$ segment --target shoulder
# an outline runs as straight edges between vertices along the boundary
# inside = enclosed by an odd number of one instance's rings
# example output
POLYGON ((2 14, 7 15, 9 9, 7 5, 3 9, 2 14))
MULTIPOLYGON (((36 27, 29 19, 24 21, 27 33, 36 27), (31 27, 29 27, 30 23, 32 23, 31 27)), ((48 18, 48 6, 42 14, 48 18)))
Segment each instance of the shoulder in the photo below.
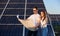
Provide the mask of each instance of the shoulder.
POLYGON ((39 14, 36 15, 41 16, 39 14))
POLYGON ((33 16, 33 14, 29 16, 28 19, 31 19, 33 16))
POLYGON ((38 13, 37 16, 40 16, 38 13))
POLYGON ((37 14, 35 15, 38 17, 41 15, 37 14))
POLYGON ((35 15, 33 14, 31 15, 29 16, 31 17, 35 15))

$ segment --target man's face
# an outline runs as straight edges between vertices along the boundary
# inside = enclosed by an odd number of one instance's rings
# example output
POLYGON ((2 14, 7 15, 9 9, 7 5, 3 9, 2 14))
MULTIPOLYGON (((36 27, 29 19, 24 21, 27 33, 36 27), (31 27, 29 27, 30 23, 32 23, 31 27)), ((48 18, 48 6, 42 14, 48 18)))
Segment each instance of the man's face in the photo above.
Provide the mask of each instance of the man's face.
POLYGON ((38 10, 35 8, 33 8, 33 13, 36 14, 38 13, 38 10))

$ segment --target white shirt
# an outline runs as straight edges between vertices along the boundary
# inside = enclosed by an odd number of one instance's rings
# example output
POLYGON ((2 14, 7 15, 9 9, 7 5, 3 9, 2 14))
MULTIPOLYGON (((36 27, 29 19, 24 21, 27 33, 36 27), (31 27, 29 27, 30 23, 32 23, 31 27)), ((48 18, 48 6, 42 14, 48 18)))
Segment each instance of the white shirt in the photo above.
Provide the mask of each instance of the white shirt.
POLYGON ((33 14, 27 19, 30 19, 34 22, 31 23, 34 23, 35 27, 37 25, 38 21, 39 18, 40 20, 40 15, 38 14, 33 14))
POLYGON ((41 28, 47 27, 47 25, 48 19, 46 17, 42 22, 42 18, 41 21, 41 28))

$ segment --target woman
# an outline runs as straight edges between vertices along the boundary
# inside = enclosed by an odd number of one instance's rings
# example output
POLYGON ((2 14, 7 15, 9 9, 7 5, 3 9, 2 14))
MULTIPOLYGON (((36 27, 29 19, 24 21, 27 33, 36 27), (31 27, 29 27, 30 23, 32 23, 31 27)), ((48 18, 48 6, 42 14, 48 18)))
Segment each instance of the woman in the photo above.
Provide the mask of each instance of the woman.
POLYGON ((40 23, 41 21, 41 28, 42 36, 47 36, 48 30, 47 25, 48 19, 45 11, 44 10, 40 12, 40 16, 41 20, 40 23))

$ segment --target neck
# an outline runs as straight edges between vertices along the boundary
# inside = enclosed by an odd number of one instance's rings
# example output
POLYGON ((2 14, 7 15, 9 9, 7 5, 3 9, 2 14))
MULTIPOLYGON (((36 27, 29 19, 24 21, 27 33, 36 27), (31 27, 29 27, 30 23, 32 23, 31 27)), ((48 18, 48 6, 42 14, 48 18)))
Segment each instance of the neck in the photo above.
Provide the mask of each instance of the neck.
POLYGON ((35 13, 33 14, 37 14, 39 13, 35 13))

